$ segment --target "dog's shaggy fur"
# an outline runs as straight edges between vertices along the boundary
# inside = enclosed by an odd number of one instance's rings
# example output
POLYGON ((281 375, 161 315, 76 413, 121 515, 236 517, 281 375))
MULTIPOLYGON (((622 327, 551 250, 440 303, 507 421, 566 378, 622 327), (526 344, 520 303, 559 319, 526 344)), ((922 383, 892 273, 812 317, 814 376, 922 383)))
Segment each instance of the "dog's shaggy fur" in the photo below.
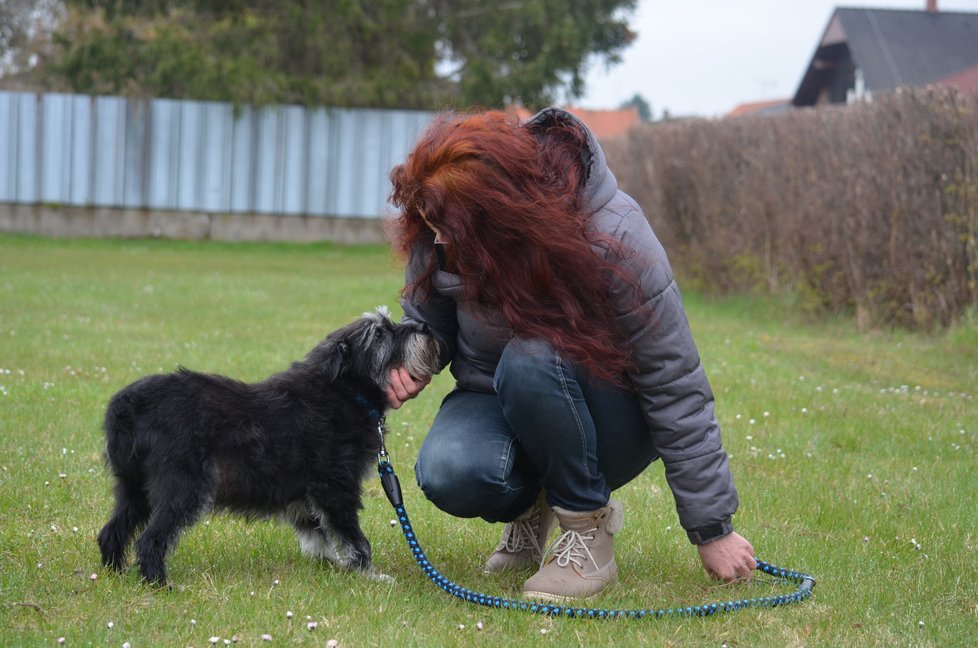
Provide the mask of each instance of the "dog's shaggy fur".
POLYGON ((111 399, 105 416, 106 458, 116 479, 114 513, 97 538, 104 566, 122 570, 126 551, 138 529, 145 527, 135 544, 136 558, 144 580, 158 584, 166 583, 165 559, 181 532, 215 507, 254 516, 281 515, 294 526, 302 552, 350 569, 370 569, 371 547, 360 527, 361 483, 381 446, 377 423, 388 405, 384 391, 392 368, 404 366, 415 376, 428 376, 438 369, 438 345, 421 327, 393 323, 383 307, 330 334, 301 361, 262 382, 250 385, 222 376, 197 373, 182 368, 172 374, 148 376, 125 387, 111 399))

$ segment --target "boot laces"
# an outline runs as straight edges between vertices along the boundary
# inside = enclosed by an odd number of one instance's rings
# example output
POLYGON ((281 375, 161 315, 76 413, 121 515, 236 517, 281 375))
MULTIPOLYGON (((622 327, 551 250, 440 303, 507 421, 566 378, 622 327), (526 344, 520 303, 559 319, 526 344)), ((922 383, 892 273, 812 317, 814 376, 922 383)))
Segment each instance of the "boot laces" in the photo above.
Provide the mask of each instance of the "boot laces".
MULTIPOLYGON (((567 530, 554 541, 549 552, 555 559, 559 567, 566 567, 569 563, 573 563, 581 570, 585 561, 589 561, 594 564, 594 559, 589 549, 589 543, 593 543, 595 538, 594 534, 597 530, 596 526, 582 533, 574 530, 567 530)), ((542 567, 547 557, 540 562, 542 567)))
POLYGON ((528 548, 537 553, 541 553, 541 548, 537 539, 537 534, 540 524, 540 516, 538 512, 525 519, 514 520, 505 526, 500 544, 500 548, 510 553, 518 553, 528 548))

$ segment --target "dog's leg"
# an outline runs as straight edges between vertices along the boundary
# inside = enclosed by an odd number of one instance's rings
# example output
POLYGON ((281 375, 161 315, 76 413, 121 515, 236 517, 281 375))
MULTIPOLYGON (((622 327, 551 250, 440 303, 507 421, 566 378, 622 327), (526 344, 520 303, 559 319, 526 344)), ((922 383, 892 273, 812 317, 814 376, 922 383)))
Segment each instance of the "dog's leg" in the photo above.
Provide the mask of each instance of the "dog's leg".
POLYGON ((337 548, 337 558, 334 562, 341 567, 349 569, 369 570, 371 562, 371 545, 360 528, 358 516, 361 505, 359 494, 359 484, 352 487, 348 484, 317 484, 308 489, 308 499, 312 512, 316 514, 319 521, 319 528, 325 538, 335 537, 337 548))
POLYGON ((207 480, 201 480, 200 476, 174 470, 166 470, 164 478, 160 478, 152 485, 150 497, 152 512, 148 525, 136 542, 136 555, 142 576, 147 582, 162 586, 166 584, 165 560, 176 544, 181 532, 196 522, 203 513, 213 505, 216 486, 207 480))
POLYGON ((335 535, 328 529, 322 528, 318 517, 310 511, 305 502, 296 502, 289 506, 286 515, 288 521, 295 529, 301 552, 305 555, 321 560, 325 560, 334 563, 338 562, 337 543, 335 535))
POLYGON ((146 522, 150 515, 149 506, 140 483, 119 477, 115 487, 115 509, 111 518, 98 534, 98 541, 104 566, 121 571, 125 565, 125 554, 136 530, 146 522))

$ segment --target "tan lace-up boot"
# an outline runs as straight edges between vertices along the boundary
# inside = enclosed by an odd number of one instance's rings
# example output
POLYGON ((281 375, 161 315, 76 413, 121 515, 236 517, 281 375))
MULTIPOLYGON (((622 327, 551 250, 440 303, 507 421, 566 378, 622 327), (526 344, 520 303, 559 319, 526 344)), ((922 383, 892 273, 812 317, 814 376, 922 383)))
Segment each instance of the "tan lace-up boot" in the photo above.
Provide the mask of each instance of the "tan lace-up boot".
POLYGON ((546 503, 545 494, 542 492, 533 506, 513 521, 505 525, 500 542, 484 567, 484 574, 528 568, 539 564, 542 559, 544 549, 550 534, 553 530, 556 521, 554 513, 546 503))
POLYGON ((614 546, 613 535, 621 529, 623 521, 623 509, 619 502, 612 500, 608 505, 595 511, 574 512, 554 506, 554 511, 563 532, 550 548, 546 562, 536 574, 526 581, 523 594, 528 599, 547 602, 561 602, 592 597, 616 580, 617 568, 614 557, 614 546))

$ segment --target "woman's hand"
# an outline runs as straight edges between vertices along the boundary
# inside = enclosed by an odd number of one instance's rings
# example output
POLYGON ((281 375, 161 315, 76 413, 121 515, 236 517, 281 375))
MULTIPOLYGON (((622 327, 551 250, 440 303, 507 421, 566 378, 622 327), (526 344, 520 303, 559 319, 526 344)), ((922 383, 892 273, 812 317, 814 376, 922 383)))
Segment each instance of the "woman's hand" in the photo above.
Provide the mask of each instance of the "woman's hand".
POLYGON ((712 577, 727 581, 731 581, 739 579, 750 580, 752 571, 756 568, 753 547, 746 539, 734 532, 715 541, 702 545, 697 546, 704 569, 712 577))
POLYGON ((389 405, 393 409, 399 409, 403 403, 417 396, 429 383, 431 378, 418 379, 411 375, 404 367, 391 370, 390 379, 390 383, 385 389, 389 405))

